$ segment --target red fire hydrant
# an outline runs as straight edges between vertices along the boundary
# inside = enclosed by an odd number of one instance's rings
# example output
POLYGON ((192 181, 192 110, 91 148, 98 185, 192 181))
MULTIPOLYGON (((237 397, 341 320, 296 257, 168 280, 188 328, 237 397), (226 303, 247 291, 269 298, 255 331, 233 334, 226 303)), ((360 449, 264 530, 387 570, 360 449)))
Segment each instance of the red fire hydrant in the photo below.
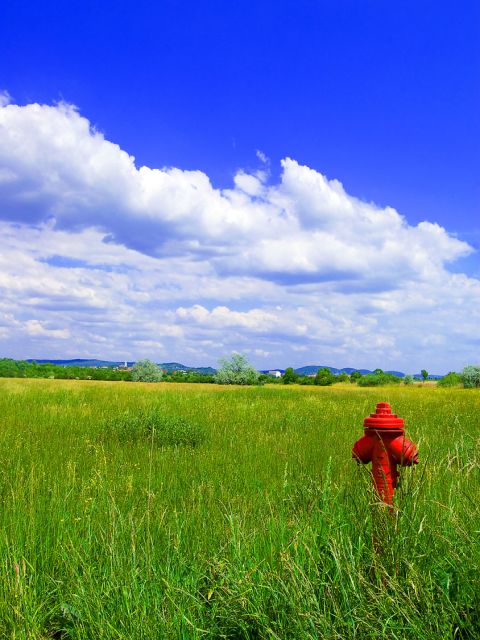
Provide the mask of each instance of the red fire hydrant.
POLYGON ((408 466, 418 463, 418 452, 416 446, 404 436, 404 420, 392 413, 390 405, 385 402, 376 404, 376 412, 365 419, 364 424, 365 435, 355 442, 351 455, 359 462, 366 464, 372 461, 372 478, 375 489, 381 500, 391 506, 393 502, 393 496, 397 483, 398 474, 397 465, 408 466))

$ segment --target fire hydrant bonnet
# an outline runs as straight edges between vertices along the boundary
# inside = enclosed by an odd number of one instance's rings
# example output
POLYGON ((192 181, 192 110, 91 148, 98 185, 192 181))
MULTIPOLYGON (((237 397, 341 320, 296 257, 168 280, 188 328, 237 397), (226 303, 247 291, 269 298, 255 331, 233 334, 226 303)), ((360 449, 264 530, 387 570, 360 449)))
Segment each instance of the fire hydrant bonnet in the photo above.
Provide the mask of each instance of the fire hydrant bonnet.
POLYGON ((404 420, 396 414, 393 414, 389 403, 385 402, 376 404, 376 412, 365 418, 364 423, 365 432, 370 431, 383 431, 404 433, 404 420))

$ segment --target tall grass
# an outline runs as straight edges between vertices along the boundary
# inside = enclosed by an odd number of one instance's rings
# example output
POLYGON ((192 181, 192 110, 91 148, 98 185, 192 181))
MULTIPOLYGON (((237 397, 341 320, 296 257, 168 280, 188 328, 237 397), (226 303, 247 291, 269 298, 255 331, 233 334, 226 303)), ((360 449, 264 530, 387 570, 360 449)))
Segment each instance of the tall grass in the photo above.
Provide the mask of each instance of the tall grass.
POLYGON ((203 638, 259 639, 480 638, 480 393, 474 390, 418 388, 229 388, 195 385, 153 385, 64 381, 0 380, 0 638, 136 639, 203 638), (421 462, 416 468, 403 471, 394 515, 385 512, 372 493, 368 470, 351 460, 351 446, 362 433, 362 419, 385 399, 406 420, 409 436, 420 446, 421 462))

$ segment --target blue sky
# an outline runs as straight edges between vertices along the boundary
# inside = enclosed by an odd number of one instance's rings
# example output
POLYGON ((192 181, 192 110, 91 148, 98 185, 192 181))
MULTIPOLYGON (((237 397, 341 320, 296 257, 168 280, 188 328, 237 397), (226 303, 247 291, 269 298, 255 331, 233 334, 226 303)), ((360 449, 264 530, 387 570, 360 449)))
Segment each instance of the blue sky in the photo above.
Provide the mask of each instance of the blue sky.
POLYGON ((357 2, 268 2, 4 3, 0 23, 0 90, 4 90, 0 138, 0 211, 3 265, 0 347, 5 355, 20 357, 81 356, 175 359, 194 364, 211 364, 233 349, 245 352, 258 367, 322 363, 340 366, 393 366, 413 371, 423 366, 440 372, 478 360, 478 330, 480 218, 479 211, 480 90, 479 5, 473 2, 357 2))

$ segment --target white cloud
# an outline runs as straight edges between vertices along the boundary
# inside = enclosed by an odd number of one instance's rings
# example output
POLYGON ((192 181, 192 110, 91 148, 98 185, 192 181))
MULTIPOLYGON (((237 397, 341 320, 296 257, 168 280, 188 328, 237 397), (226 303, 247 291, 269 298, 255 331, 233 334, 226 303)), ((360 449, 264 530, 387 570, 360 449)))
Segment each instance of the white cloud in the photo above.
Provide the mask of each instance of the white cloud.
POLYGON ((46 336, 50 338, 64 339, 68 339, 70 337, 70 333, 68 329, 51 329, 44 326, 44 324, 37 320, 29 320, 25 323, 25 327, 26 333, 30 336, 46 336))
MULTIPOLYGON (((480 281, 447 271, 447 264, 471 252, 471 248, 431 221, 412 226, 392 207, 379 207, 350 196, 340 183, 288 158, 282 162, 281 182, 271 185, 265 172, 237 172, 231 189, 214 189, 204 172, 136 167, 134 159, 94 129, 70 104, 14 106, 5 98, 0 103, 0 263, 0 342, 13 355, 37 357, 48 355, 97 355, 119 359, 147 356, 160 359, 194 358, 194 364, 214 363, 219 356, 235 349, 248 351, 261 367, 304 363, 307 356, 313 363, 361 366, 452 368, 471 360, 472 349, 478 348, 480 281)), ((258 152, 260 162, 269 160, 258 152)))
POLYGON ((165 169, 137 168, 133 158, 98 132, 70 105, 49 106, 33 104, 22 107, 11 104, 0 109, 0 193, 3 217, 36 225, 53 217, 55 228, 75 230, 96 227, 116 241, 153 256, 194 254, 208 256, 219 273, 251 273, 270 274, 278 279, 295 277, 297 281, 350 280, 382 278, 382 287, 394 286, 406 277, 420 276, 470 252, 469 246, 448 234, 441 227, 424 222, 413 228, 392 207, 381 208, 349 196, 337 180, 329 180, 321 174, 290 159, 284 159, 281 184, 266 187, 264 173, 250 174, 238 171, 232 189, 216 190, 202 171, 184 171, 174 168, 165 169))
POLYGON ((197 304, 190 308, 179 307, 176 311, 177 318, 181 321, 192 321, 200 325, 222 329, 233 327, 239 327, 254 332, 264 332, 271 331, 278 322, 277 317, 271 313, 258 309, 252 309, 246 312, 231 311, 227 306, 218 306, 210 311, 204 307, 197 304))
POLYGON ((265 194, 265 188, 263 183, 265 178, 265 176, 260 172, 256 175, 247 174, 239 171, 234 178, 234 184, 239 190, 250 196, 257 197, 261 196, 265 194))
POLYGON ((0 91, 0 108, 3 107, 7 106, 12 100, 12 99, 8 91, 4 90, 5 91, 0 91))
POLYGON ((260 150, 256 150, 256 156, 261 162, 265 164, 269 164, 269 159, 266 154, 262 151, 260 150))

